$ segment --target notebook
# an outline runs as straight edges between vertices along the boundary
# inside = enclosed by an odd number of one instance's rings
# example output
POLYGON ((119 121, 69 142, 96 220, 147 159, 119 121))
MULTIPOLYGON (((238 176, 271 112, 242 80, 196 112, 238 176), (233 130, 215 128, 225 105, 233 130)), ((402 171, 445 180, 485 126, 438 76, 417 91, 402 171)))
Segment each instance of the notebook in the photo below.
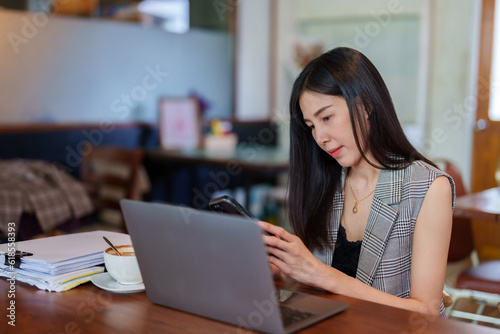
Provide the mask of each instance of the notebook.
POLYGON ((182 206, 126 200, 121 200, 121 205, 128 231, 131 237, 144 281, 147 297, 154 303, 245 328, 268 333, 292 333, 347 309, 348 304, 319 297, 275 288, 260 229, 254 221, 245 218, 206 211, 197 210, 182 206))

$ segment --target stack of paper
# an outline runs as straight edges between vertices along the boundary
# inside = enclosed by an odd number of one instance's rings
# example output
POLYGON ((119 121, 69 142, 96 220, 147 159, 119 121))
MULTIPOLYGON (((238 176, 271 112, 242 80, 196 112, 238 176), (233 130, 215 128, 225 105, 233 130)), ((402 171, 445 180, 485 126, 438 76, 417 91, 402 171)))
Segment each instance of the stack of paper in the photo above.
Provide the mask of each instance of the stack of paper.
POLYGON ((106 236, 114 245, 132 244, 129 235, 121 233, 105 231, 88 232, 71 234, 19 242, 0 244, 0 275, 9 279, 13 279, 36 286, 40 289, 51 291, 65 291, 90 280, 92 275, 104 271, 103 251, 109 247, 102 237, 106 236), (5 262, 6 257, 9 261, 14 250, 33 254, 34 255, 21 257, 20 268, 14 268, 5 262))

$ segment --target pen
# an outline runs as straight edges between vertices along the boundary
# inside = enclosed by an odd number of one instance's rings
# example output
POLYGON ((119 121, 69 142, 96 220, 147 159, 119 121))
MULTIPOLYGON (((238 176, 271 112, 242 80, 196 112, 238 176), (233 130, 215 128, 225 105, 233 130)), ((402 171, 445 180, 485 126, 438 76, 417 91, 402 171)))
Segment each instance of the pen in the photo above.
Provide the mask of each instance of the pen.
POLYGON ((15 255, 16 256, 24 257, 25 256, 33 256, 33 253, 27 252, 16 250, 15 255))

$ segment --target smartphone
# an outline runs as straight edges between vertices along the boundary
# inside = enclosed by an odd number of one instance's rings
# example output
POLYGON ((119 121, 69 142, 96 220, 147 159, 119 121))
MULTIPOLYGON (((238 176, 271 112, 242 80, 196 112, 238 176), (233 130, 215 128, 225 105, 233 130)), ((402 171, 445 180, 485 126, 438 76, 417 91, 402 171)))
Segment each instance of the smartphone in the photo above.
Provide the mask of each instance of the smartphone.
MULTIPOLYGON (((249 218, 255 221, 260 221, 244 207, 232 197, 225 195, 220 197, 215 198, 209 201, 209 206, 213 211, 237 215, 249 218)), ((263 232, 268 235, 275 236, 268 232, 263 232)))
POLYGON ((259 220, 238 202, 233 198, 229 196, 226 195, 219 197, 209 200, 209 206, 212 210, 217 212, 233 214, 246 217, 257 221, 259 220))

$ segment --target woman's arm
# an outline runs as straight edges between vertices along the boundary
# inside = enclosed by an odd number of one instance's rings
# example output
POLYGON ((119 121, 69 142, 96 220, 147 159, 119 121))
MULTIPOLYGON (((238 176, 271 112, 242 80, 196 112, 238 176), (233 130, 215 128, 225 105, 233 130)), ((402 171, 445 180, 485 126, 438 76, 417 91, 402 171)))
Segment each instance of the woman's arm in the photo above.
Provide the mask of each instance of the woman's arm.
POLYGON ((425 197, 417 219, 414 233, 412 254, 410 298, 418 300, 427 305, 434 305, 437 299, 441 300, 445 278, 447 261, 452 225, 452 195, 450 182, 447 177, 442 176, 437 178, 431 185, 425 197))
POLYGON ((264 236, 271 266, 275 266, 283 273, 293 279, 305 284, 321 288, 331 292, 432 315, 438 316, 445 275, 452 220, 451 197, 452 197, 450 183, 446 177, 438 177, 431 185, 425 197, 417 219, 413 240, 410 299, 400 298, 373 288, 319 261, 305 246, 300 239, 281 228, 264 222, 260 222, 261 228, 280 237, 281 240, 274 237, 264 236))

